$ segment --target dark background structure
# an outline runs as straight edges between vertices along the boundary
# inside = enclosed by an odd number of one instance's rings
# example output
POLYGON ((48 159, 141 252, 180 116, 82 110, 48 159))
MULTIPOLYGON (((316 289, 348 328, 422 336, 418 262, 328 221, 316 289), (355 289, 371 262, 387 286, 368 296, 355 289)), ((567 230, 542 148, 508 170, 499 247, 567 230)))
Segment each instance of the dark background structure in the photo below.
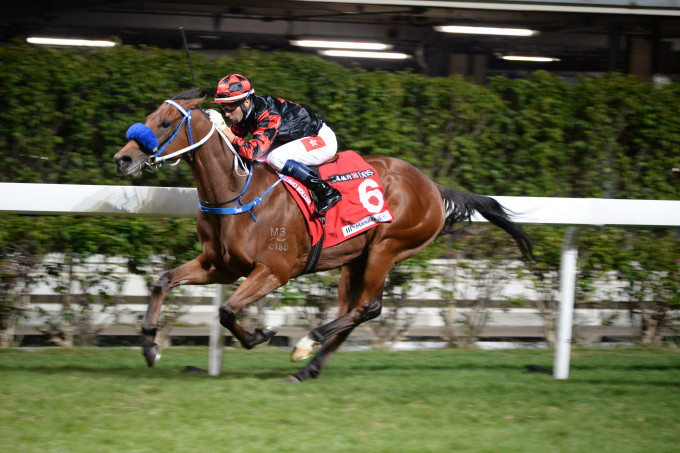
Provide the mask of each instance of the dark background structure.
POLYGON ((295 47, 290 44, 291 38, 378 41, 393 44, 394 50, 410 54, 411 59, 394 61, 335 58, 343 64, 391 70, 410 69, 433 77, 458 73, 469 76, 482 83, 490 76, 501 74, 513 76, 527 71, 546 69, 563 76, 593 75, 609 71, 618 71, 645 76, 660 76, 673 80, 680 76, 680 3, 670 0, 649 0, 645 1, 611 0, 585 1, 501 0, 492 2, 397 0, 340 1, 276 0, 220 1, 215 0, 185 1, 178 0, 144 1, 25 0, 18 2, 4 2, 0 9, 0 44, 30 35, 104 39, 115 36, 122 44, 177 48, 182 45, 179 27, 184 27, 192 50, 216 57, 228 56, 238 49, 248 47, 266 51, 283 50, 316 53, 314 49, 295 47), (448 24, 528 28, 541 31, 536 37, 508 37, 446 34, 434 30, 434 26, 448 24), (506 62, 499 57, 507 54, 538 55, 559 58, 559 62, 543 63, 506 62))

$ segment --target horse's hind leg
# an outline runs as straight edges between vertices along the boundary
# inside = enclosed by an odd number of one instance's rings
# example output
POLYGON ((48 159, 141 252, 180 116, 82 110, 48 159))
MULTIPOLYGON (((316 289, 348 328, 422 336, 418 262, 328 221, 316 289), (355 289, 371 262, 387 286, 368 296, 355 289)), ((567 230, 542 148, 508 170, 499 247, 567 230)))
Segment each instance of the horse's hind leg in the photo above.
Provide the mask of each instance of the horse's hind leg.
POLYGON ((203 254, 187 263, 163 274, 158 281, 154 283, 152 290, 152 297, 142 324, 143 342, 143 354, 149 367, 153 366, 160 357, 159 349, 155 339, 162 304, 168 292, 176 286, 185 284, 196 285, 201 285, 215 283, 232 283, 237 277, 218 271, 209 263, 203 254))

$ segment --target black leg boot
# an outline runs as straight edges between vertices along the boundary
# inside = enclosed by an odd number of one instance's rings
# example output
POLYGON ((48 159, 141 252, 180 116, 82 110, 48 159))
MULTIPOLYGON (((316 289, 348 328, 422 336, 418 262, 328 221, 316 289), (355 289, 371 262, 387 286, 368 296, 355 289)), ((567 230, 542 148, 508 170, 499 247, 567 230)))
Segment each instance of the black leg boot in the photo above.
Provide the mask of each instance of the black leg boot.
POLYGON ((319 215, 331 208, 335 204, 340 201, 342 197, 339 191, 331 186, 311 172, 311 170, 299 162, 292 160, 287 160, 280 172, 298 180, 310 190, 316 211, 319 215))
POLYGON ((317 214, 321 214, 329 209, 334 205, 341 200, 342 197, 339 191, 321 179, 313 175, 311 178, 302 183, 311 191, 313 200, 317 214))

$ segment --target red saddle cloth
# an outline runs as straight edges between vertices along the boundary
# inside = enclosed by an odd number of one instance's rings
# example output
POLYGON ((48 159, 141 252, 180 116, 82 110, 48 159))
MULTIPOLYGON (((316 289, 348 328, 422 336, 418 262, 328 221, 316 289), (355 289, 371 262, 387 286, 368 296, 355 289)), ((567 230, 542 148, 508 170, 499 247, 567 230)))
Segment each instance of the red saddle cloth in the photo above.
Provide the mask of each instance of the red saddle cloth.
MULTIPOLYGON (((338 158, 319 167, 321 177, 342 193, 342 200, 325 213, 326 223, 323 248, 330 247, 380 224, 393 221, 393 216, 387 205, 378 173, 358 154, 352 151, 345 151, 337 154, 338 158)), ((294 179, 287 176, 283 179, 287 188, 299 206, 306 220, 313 245, 321 239, 323 228, 321 220, 314 216, 314 206, 308 191, 303 185, 294 179)))

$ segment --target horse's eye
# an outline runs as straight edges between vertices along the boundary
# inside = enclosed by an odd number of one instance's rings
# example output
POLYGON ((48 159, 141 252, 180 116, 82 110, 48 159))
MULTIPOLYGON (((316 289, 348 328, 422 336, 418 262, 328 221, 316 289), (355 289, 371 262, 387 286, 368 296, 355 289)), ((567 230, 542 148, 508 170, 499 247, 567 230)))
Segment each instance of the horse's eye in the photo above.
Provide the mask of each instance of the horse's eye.
POLYGON ((169 121, 165 120, 161 122, 160 125, 163 128, 169 128, 171 124, 169 121))

